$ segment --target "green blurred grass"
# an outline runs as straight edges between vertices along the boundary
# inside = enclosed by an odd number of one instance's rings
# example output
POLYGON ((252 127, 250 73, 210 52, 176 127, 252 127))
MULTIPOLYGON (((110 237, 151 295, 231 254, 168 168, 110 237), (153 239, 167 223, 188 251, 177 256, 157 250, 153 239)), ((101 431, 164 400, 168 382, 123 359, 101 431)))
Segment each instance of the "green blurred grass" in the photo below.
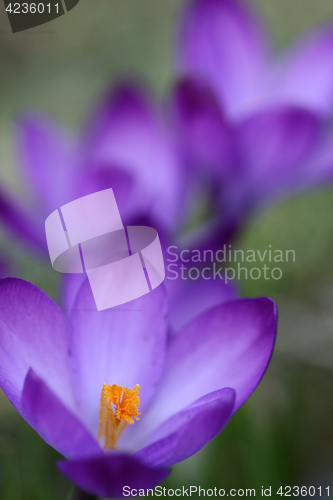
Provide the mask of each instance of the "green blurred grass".
POLYGON ((333 237, 333 190, 329 187, 296 196, 281 202, 271 209, 251 219, 244 232, 239 239, 233 246, 244 250, 253 249, 259 249, 264 250, 269 248, 282 250, 284 255, 287 250, 294 250, 296 255, 295 262, 291 259, 287 262, 269 263, 268 258, 262 263, 244 263, 244 268, 261 267, 265 263, 271 268, 276 266, 281 268, 283 275, 280 280, 266 280, 262 277, 259 281, 241 279, 241 287, 244 295, 256 295, 260 294, 269 295, 274 298, 277 293, 296 297, 302 300, 315 302, 319 288, 333 282, 333 263, 332 259, 333 237))
POLYGON ((5 500, 67 500, 73 487, 57 470, 55 462, 62 457, 46 444, 15 412, 9 410, 0 420, 0 499, 5 500))

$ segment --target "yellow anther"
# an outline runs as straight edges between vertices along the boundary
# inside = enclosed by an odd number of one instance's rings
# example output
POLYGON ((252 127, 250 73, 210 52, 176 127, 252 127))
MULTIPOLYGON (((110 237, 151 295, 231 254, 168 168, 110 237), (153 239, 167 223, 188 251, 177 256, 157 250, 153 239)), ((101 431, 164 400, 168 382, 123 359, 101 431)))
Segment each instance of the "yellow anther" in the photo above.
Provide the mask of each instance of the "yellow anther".
POLYGON ((134 419, 139 420, 138 415, 140 415, 138 408, 140 399, 138 396, 140 386, 136 384, 133 389, 124 388, 115 384, 110 386, 104 382, 101 394, 99 423, 98 440, 103 442, 104 449, 115 449, 116 444, 121 434, 128 424, 134 424, 134 419))

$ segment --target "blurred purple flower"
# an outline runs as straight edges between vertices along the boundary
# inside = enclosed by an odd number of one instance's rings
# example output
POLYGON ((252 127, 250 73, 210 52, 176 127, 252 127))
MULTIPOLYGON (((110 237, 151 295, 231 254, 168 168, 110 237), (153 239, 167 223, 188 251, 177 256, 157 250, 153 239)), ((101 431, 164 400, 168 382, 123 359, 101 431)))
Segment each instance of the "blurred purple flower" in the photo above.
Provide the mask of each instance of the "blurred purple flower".
POLYGON ((125 225, 149 221, 157 229, 162 228, 162 233, 166 235, 180 223, 179 208, 181 202, 182 172, 170 139, 154 106, 142 91, 130 85, 122 85, 106 96, 101 104, 91 116, 79 137, 73 138, 69 132, 56 126, 44 117, 28 114, 19 121, 16 130, 16 142, 22 175, 32 195, 30 203, 23 204, 19 200, 9 196, 2 188, 0 192, 0 216, 5 225, 26 244, 33 250, 46 253, 45 220, 50 213, 64 204, 82 196, 104 189, 112 187, 125 225))
POLYGON ((273 104, 298 106, 307 108, 319 114, 331 115, 333 102, 333 65, 332 61, 333 41, 333 25, 323 28, 299 41, 295 48, 279 57, 273 57, 268 36, 255 13, 251 11, 248 3, 237 0, 191 0, 184 15, 180 37, 179 57, 181 70, 202 75, 211 83, 222 106, 228 116, 236 120, 273 104))
POLYGON ((278 58, 272 58, 267 37, 256 17, 245 4, 236 0, 195 0, 190 2, 183 17, 178 50, 179 70, 184 77, 177 86, 173 95, 171 117, 179 149, 187 168, 188 186, 194 193, 202 184, 208 187, 216 217, 200 235, 202 239, 213 234, 220 242, 232 236, 249 212, 290 192, 295 192, 331 181, 333 177, 333 137, 326 120, 333 113, 333 27, 324 28, 301 41, 294 50, 278 58))
MULTIPOLYGON (((16 130, 16 140, 23 177, 32 194, 32 202, 23 204, 0 189, 0 216, 7 227, 31 249, 48 257, 45 233, 45 220, 47 216, 64 204, 82 196, 112 187, 125 225, 134 224, 150 225, 157 229, 164 248, 171 238, 174 244, 177 230, 186 219, 187 213, 184 201, 184 170, 170 136, 158 114, 157 109, 144 93, 134 86, 122 85, 107 94, 100 104, 93 112, 79 137, 73 138, 69 132, 61 129, 42 116, 27 115, 18 122, 16 130)), ((221 282, 206 283, 200 280, 190 286, 181 279, 176 283, 168 283, 170 300, 171 324, 174 331, 195 313, 201 312, 223 301, 236 297, 236 289, 221 282)), ((70 294, 72 301, 86 276, 62 276, 64 294, 70 294)), ((69 298, 65 306, 68 311, 69 298)))
POLYGON ((167 337, 166 304, 163 286, 129 304, 100 312, 96 311, 89 286, 85 283, 78 293, 68 322, 54 302, 36 287, 22 280, 8 278, 0 281, 0 381, 3 390, 15 408, 46 442, 68 459, 57 464, 61 471, 80 488, 101 496, 121 496, 123 485, 139 488, 154 487, 169 474, 166 468, 196 453, 224 427, 231 416, 251 394, 263 376, 272 352, 276 323, 276 310, 273 302, 266 298, 237 300, 220 305, 197 317, 183 328, 181 333, 171 339, 167 337), (115 394, 123 387, 134 388, 113 410, 100 395, 104 383, 111 385, 107 394, 115 394), (120 428, 113 426, 126 422, 112 412, 119 408, 128 422, 140 412, 139 421, 127 426, 115 445, 120 428), (115 449, 102 449, 103 441, 98 440, 98 429, 101 437, 115 449), (140 384, 139 403, 137 407, 137 384, 140 384))
POLYGON ((4 223, 24 241, 35 249, 46 251, 44 221, 53 210, 80 196, 109 187, 113 188, 125 224, 150 222, 167 241, 177 235, 198 203, 197 193, 206 187, 215 212, 206 225, 190 236, 190 243, 193 248, 195 236, 207 247, 229 241, 249 213, 285 195, 331 181, 333 176, 333 139, 325 121, 333 110, 333 27, 324 28, 301 41, 294 50, 280 57, 272 57, 269 41, 262 27, 247 5, 235 0, 193 0, 187 7, 182 23, 178 50, 179 68, 184 78, 176 88, 169 109, 173 124, 167 130, 150 100, 140 91, 130 86, 122 86, 106 97, 87 122, 82 135, 70 141, 70 135, 41 117, 28 115, 20 121, 17 130, 17 143, 24 177, 32 192, 31 203, 22 205, 0 189, 0 215, 4 223))

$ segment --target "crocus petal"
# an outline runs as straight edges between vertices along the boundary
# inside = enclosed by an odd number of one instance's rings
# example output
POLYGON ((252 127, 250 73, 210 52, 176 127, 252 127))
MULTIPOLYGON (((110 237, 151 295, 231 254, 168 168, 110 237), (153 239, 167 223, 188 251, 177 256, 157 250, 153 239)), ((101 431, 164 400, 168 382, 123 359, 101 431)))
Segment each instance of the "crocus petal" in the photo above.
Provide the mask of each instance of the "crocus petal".
POLYGON ((104 382, 129 387, 140 384, 140 411, 144 408, 151 396, 159 379, 165 354, 166 330, 166 299, 164 290, 162 286, 136 300, 104 311, 97 311, 89 284, 85 282, 77 295, 70 321, 70 345, 72 356, 72 362, 75 396, 80 413, 83 417, 86 425, 93 433, 97 432, 101 391, 104 382))
MULTIPOLYGON (((318 117, 310 112, 299 108, 277 108, 254 115, 239 126, 237 139, 239 158, 244 167, 244 185, 249 198, 257 200, 283 188, 287 188, 296 176, 304 161, 317 145, 320 129, 318 117)), ((235 182, 235 190, 237 190, 237 182, 235 182)))
POLYGON ((177 137, 180 137, 181 147, 184 151, 185 157, 191 168, 191 173, 193 176, 193 168, 201 168, 201 174, 217 173, 219 177, 227 175, 232 163, 232 134, 229 125, 225 119, 213 91, 202 79, 188 77, 180 82, 175 89, 173 103, 174 110, 173 114, 177 137))
POLYGON ((333 94, 333 27, 327 29, 323 29, 308 37, 301 41, 294 50, 285 57, 280 63, 280 67, 275 70, 274 79, 277 85, 276 92, 276 97, 278 102, 291 103, 308 108, 320 113, 327 114, 332 114, 333 94))
POLYGON ((122 220, 124 225, 152 225, 160 232, 166 229, 155 220, 151 211, 150 201, 147 205, 147 193, 137 193, 138 186, 135 183, 132 175, 121 167, 115 165, 99 166, 86 164, 85 169, 81 172, 76 181, 73 198, 79 198, 108 188, 112 188, 122 220))
POLYGON ((132 176, 122 168, 115 165, 109 165, 102 167, 88 164, 76 181, 74 199, 79 198, 105 189, 112 188, 124 225, 132 224, 133 220, 139 215, 147 213, 147 200, 143 198, 138 199, 135 194, 136 187, 132 176))
MULTIPOLYGON (((190 321, 200 314, 213 307, 236 298, 236 291, 235 287, 220 280, 208 279, 210 280, 200 279, 196 281, 187 280, 183 280, 179 278, 175 280, 170 279, 166 280, 166 286, 168 294, 169 312, 169 322, 173 332, 178 332, 190 321)), ((212 270, 208 268, 203 272, 205 276, 212 274, 212 270)))
POLYGON ((16 199, 8 194, 2 189, 0 189, 0 219, 9 232, 15 237, 25 242, 26 245, 34 251, 36 251, 40 254, 46 254, 47 250, 47 247, 45 235, 45 220, 42 214, 41 215, 37 209, 33 215, 31 211, 16 199))
POLYGON ((25 416, 28 422, 47 443, 68 459, 73 459, 89 457, 93 455, 103 454, 97 442, 85 428, 82 424, 63 404, 50 390, 44 382, 30 369, 26 377, 22 394, 21 405, 25 416))
POLYGON ((103 457, 95 458, 88 460, 61 462, 57 464, 61 472, 71 481, 84 490, 101 497, 123 498, 124 488, 126 485, 130 490, 135 489, 137 490, 142 489, 153 488, 165 479, 169 475, 169 470, 148 467, 129 456, 114 453, 103 457))
POLYGON ((228 113, 233 116, 237 116, 256 105, 257 101, 261 101, 265 85, 263 76, 266 59, 267 48, 262 29, 249 11, 246 5, 235 0, 197 0, 190 3, 189 7, 185 14, 181 32, 180 48, 181 60, 181 69, 186 73, 194 73, 204 76, 213 85, 228 113))
POLYGON ((70 135, 45 118, 37 115, 24 115, 19 121, 17 125, 18 146, 20 159, 24 177, 30 184, 38 200, 42 203, 46 216, 65 203, 72 201, 71 193, 72 187, 71 183, 75 174, 78 163, 74 146, 69 139, 70 135))
MULTIPOLYGON (((170 417, 206 394, 225 387, 230 387, 236 391, 236 401, 234 410, 238 409, 254 390, 264 373, 270 358, 274 343, 276 323, 276 308, 274 302, 267 298, 257 298, 232 301, 211 309, 197 317, 169 342, 163 377, 156 392, 155 398, 147 411, 136 425, 136 446, 141 447, 157 426, 170 417)), ((130 439, 130 432, 126 438, 130 439)))
POLYGON ((59 298, 60 306, 62 310, 68 318, 73 308, 75 300, 78 293, 81 287, 86 279, 86 274, 82 273, 78 274, 62 274, 61 279, 59 298))
POLYGON ((133 195, 135 199, 142 200, 143 197, 146 204, 156 217, 168 226, 174 224, 178 217, 177 208, 181 195, 181 184, 182 172, 166 132, 160 122, 155 110, 143 93, 129 86, 121 86, 115 92, 108 95, 90 121, 87 137, 88 154, 92 162, 98 165, 119 165, 133 180, 136 190, 133 195))
POLYGON ((205 396, 170 418, 157 429, 149 441, 153 442, 134 456, 145 464, 157 467, 167 467, 186 459, 196 453, 221 431, 227 423, 232 413, 235 400, 235 391, 229 388, 225 388, 214 392, 205 396))
POLYGON ((14 278, 7 278, 0 281, 0 385, 7 397, 17 410, 21 413, 21 395, 25 378, 29 369, 32 368, 38 376, 47 381, 50 390, 62 400, 68 408, 73 408, 68 354, 67 323, 59 308, 50 298, 35 286, 25 281, 14 278))

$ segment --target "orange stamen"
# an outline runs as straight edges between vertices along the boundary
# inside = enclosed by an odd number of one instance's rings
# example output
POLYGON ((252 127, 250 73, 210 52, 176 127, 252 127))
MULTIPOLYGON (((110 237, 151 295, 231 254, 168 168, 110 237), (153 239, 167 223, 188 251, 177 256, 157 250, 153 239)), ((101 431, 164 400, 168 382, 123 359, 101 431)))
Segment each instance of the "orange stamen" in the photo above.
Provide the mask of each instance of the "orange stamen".
POLYGON ((103 449, 115 449, 116 444, 121 434, 128 424, 134 424, 134 419, 139 420, 138 415, 140 415, 138 408, 140 399, 138 396, 140 386, 138 384, 132 389, 124 388, 115 384, 110 386, 104 382, 101 394, 100 409, 98 437, 99 441, 104 440, 103 449))

